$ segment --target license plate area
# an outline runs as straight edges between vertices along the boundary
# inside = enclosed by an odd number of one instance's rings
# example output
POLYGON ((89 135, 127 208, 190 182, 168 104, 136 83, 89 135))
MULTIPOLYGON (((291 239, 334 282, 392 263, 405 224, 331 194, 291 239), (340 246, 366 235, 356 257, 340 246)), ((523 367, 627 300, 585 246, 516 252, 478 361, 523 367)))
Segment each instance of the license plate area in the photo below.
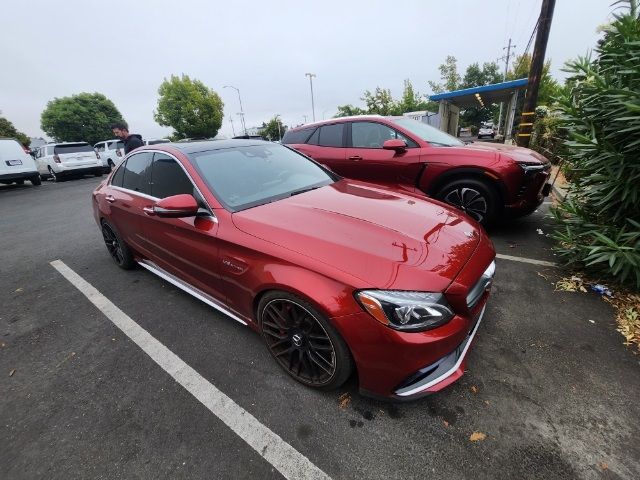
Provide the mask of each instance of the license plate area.
POLYGON ((8 160, 4 162, 9 166, 16 166, 21 165, 23 164, 22 160, 18 159, 14 160, 8 160))

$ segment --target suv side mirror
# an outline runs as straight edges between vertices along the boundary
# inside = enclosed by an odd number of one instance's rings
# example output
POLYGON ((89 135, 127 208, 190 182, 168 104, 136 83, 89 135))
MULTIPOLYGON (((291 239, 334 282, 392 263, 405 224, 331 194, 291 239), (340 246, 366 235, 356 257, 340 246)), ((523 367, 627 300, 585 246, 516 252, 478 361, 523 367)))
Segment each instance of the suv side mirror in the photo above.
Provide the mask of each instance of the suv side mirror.
POLYGON ((153 213, 159 217, 168 218, 180 218, 196 216, 199 208, 196 200, 192 195, 186 194, 179 194, 159 200, 153 207, 153 213))
POLYGON ((399 153, 405 152, 407 148, 407 144, 404 140, 396 139, 390 139, 383 142, 382 148, 388 150, 393 150, 399 153))

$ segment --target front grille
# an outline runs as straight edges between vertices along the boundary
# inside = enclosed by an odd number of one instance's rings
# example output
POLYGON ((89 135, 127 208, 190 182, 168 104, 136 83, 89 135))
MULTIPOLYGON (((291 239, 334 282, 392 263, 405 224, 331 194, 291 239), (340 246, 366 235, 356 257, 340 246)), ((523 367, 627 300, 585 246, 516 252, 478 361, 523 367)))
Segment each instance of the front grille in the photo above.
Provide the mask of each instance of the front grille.
POLYGON ((491 286, 495 272, 495 261, 493 261, 487 268, 476 283, 470 290, 466 298, 466 302, 469 309, 472 309, 478 302, 481 299, 484 292, 488 290, 491 286))

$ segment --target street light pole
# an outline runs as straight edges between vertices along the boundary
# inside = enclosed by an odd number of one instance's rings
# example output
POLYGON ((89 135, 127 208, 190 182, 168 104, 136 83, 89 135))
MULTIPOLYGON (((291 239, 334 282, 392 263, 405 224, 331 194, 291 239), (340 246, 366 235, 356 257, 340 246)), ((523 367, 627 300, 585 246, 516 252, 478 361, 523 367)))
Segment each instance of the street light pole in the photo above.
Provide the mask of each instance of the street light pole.
POLYGON ((314 123, 315 121, 315 111, 314 100, 313 87, 313 83, 312 79, 317 76, 316 75, 312 73, 305 73, 305 76, 309 76, 311 94, 312 112, 312 116, 314 123))
POLYGON ((281 127, 280 118, 279 120, 280 115, 278 114, 276 114, 274 118, 275 118, 278 126, 279 140, 280 141, 282 140, 281 127))
POLYGON ((233 135, 234 137, 236 136, 235 131, 234 125, 233 122, 233 118, 234 117, 230 116, 229 117, 231 123, 233 135))
POLYGON ((244 134, 245 135, 247 135, 247 132, 245 123, 244 118, 244 113, 241 99, 240 90, 236 87, 230 85, 226 85, 222 87, 225 88, 231 88, 237 91, 238 96, 239 100, 241 115, 241 122, 244 134))

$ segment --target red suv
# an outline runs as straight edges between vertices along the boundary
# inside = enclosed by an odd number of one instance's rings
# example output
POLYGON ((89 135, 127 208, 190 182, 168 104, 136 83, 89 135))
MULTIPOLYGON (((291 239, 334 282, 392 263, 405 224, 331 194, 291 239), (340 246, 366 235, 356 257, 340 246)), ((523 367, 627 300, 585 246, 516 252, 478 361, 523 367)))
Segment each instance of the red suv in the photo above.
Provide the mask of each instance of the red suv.
POLYGON ((538 207, 549 192, 550 163, 546 158, 529 149, 499 144, 479 143, 467 144, 433 127, 406 117, 359 116, 340 118, 306 125, 288 131, 282 141, 345 177, 372 182, 414 194, 427 195, 444 201, 464 211, 476 220, 485 224, 506 216, 519 216, 531 213, 538 207))
POLYGON ((264 141, 231 140, 225 141, 165 144, 139 148, 132 152, 93 193, 92 202, 95 216, 109 253, 120 268, 143 267, 260 334, 275 361, 293 378, 308 386, 324 389, 338 388, 356 369, 361 390, 372 395, 409 400, 444 388, 464 374, 466 356, 482 319, 495 269, 493 247, 485 232, 474 221, 445 205, 357 181, 343 179, 290 148, 264 141))

